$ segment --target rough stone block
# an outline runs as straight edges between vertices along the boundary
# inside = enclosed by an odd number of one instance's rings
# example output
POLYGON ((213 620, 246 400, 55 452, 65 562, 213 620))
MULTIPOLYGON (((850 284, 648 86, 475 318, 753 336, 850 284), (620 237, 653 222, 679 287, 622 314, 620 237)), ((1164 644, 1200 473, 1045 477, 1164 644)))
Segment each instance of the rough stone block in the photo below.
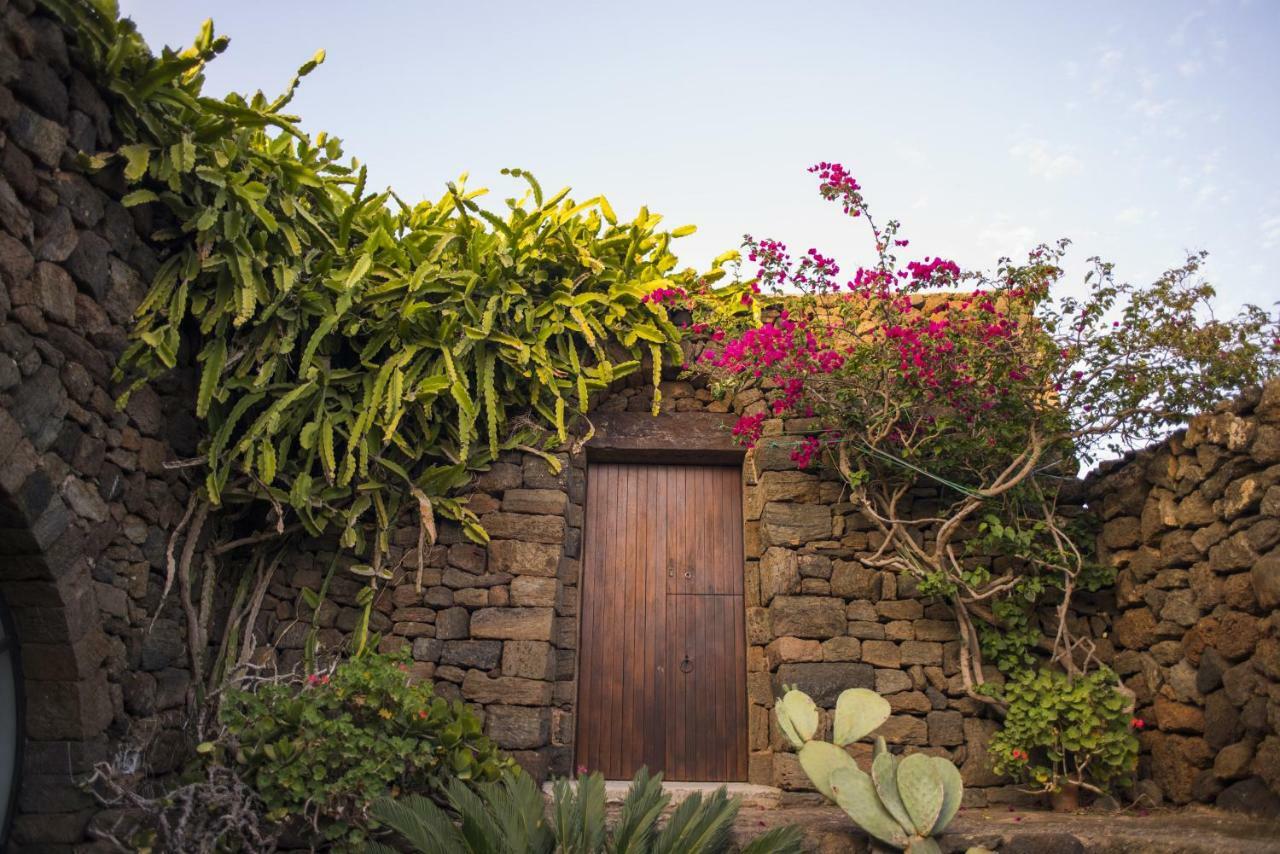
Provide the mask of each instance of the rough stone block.
POLYGON ((502 675, 543 680, 552 680, 555 669, 555 657, 553 648, 549 642, 532 640, 509 640, 503 645, 502 658, 502 675))
POLYGON ((555 577, 562 554, 562 549, 559 545, 511 540, 494 539, 490 541, 488 548, 489 554, 488 568, 491 572, 549 577, 555 577))
POLYGON ((773 680, 773 691, 776 696, 781 696, 783 685, 795 684, 802 691, 810 695, 821 708, 833 708, 840 693, 849 688, 874 688, 874 672, 871 666, 859 663, 815 662, 793 662, 780 664, 773 680))
POLYGON ((505 676, 491 677, 478 670, 469 670, 462 681, 462 695, 466 700, 486 705, 493 703, 527 706, 550 706, 552 699, 552 682, 505 676))
POLYGON ((511 604, 517 606, 555 606, 559 584, 558 579, 535 576, 520 576, 511 580, 509 590, 511 604))
POLYGON ((541 747, 550 741, 550 709, 510 705, 491 705, 485 709, 485 727, 487 734, 503 749, 529 749, 541 747))
POLYGON ((567 492, 557 489, 509 489, 503 494, 502 507, 503 512, 542 515, 565 515, 569 504, 567 492))
POLYGON ((765 504, 760 523, 762 540, 768 545, 804 545, 810 542, 830 539, 833 534, 831 509, 824 505, 770 502, 765 504))
POLYGON ((830 598, 807 596, 777 596, 768 610, 774 635, 824 639, 844 635, 846 624, 844 608, 840 602, 830 598))
POLYGON ((508 608, 483 608, 475 612, 471 617, 470 626, 471 636, 475 638, 494 638, 508 640, 551 640, 554 617, 554 609, 534 607, 528 608, 510 607, 508 608))

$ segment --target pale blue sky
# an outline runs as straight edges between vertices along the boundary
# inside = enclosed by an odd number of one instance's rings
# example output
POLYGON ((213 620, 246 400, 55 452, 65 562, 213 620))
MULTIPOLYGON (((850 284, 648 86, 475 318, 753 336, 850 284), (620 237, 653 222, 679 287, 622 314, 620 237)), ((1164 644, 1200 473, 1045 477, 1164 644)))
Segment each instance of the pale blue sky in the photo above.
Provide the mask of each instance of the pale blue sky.
POLYGON ((1123 276, 1148 279, 1195 248, 1212 251, 1209 273, 1230 306, 1245 300, 1271 305, 1280 295, 1280 2, 876 3, 635 2, 245 2, 241 0, 121 0, 152 45, 185 45, 207 15, 233 42, 209 70, 209 91, 279 90, 300 63, 323 46, 329 58, 303 85, 294 105, 309 130, 336 133, 369 166, 373 184, 394 186, 404 198, 437 197, 445 181, 470 170, 473 184, 493 187, 495 205, 516 187, 497 173, 504 165, 531 168, 549 190, 571 183, 580 199, 603 191, 623 217, 642 203, 666 215, 669 226, 695 222, 700 232, 677 243, 683 260, 697 265, 738 244, 744 232, 784 239, 795 251, 817 246, 851 269, 868 255, 864 236, 817 196, 806 166, 817 160, 841 160, 857 176, 879 216, 900 218, 914 250, 984 268, 1041 240, 1072 237, 1077 262, 1094 253, 1116 260, 1123 276))

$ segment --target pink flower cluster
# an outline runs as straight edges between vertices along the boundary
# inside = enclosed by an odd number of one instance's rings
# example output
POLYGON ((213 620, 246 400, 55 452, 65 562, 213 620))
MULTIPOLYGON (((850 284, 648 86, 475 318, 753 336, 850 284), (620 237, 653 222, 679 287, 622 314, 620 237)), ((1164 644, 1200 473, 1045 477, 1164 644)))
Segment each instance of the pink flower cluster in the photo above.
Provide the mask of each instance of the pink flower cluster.
POLYGON ((913 281, 928 285, 937 283, 944 284, 952 282, 959 278, 961 273, 960 268, 952 261, 939 258, 930 259, 926 257, 923 262, 912 261, 907 264, 907 269, 913 281))
POLYGON ((651 291, 642 298, 642 302, 657 304, 662 304, 669 301, 682 300, 686 299, 688 295, 687 291, 682 288, 663 288, 659 287, 651 291))

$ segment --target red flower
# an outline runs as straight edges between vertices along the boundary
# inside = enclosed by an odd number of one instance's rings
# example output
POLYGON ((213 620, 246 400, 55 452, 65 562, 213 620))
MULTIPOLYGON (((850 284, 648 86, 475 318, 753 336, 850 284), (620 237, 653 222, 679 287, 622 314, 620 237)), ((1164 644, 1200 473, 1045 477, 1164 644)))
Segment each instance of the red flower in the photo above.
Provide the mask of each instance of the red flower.
POLYGON ((1142 718, 1133 717, 1130 722, 1130 726, 1136 729, 1143 729, 1145 726, 1145 722, 1142 718))

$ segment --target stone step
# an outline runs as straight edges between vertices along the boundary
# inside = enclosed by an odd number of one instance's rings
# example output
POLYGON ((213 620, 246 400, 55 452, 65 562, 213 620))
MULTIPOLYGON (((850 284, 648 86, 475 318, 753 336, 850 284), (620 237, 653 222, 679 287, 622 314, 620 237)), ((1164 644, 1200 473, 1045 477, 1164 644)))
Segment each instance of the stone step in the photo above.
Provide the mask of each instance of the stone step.
MULTIPOLYGON (((726 788, 729 797, 741 797, 743 809, 759 810, 776 808, 781 804, 782 790, 769 786, 741 783, 664 781, 663 790, 672 799, 668 807, 674 807, 696 792, 706 798, 722 787, 726 788)), ((606 803, 610 806, 621 805, 631 784, 624 780, 607 780, 605 784, 606 803)), ((553 784, 549 782, 543 785, 543 792, 550 798, 553 784)))

